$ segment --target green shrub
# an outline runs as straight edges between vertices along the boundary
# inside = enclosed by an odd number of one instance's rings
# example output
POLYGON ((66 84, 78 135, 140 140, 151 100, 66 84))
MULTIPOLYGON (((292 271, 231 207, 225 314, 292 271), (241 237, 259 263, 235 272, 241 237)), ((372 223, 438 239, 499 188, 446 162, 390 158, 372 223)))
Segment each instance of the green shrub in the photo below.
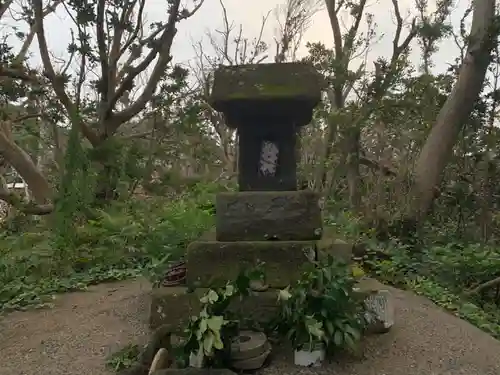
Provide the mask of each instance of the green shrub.
POLYGON ((212 186, 197 186, 194 193, 189 193, 172 200, 161 197, 154 197, 144 200, 133 200, 127 203, 116 202, 104 210, 99 210, 92 213, 92 218, 75 224, 72 236, 60 237, 51 230, 50 222, 39 223, 21 236, 4 234, 0 239, 0 310, 21 308, 25 306, 43 304, 50 300, 51 294, 71 290, 82 289, 91 284, 111 280, 117 280, 143 274, 153 281, 163 275, 167 260, 178 258, 183 254, 188 243, 213 226, 213 192, 217 189, 212 186))

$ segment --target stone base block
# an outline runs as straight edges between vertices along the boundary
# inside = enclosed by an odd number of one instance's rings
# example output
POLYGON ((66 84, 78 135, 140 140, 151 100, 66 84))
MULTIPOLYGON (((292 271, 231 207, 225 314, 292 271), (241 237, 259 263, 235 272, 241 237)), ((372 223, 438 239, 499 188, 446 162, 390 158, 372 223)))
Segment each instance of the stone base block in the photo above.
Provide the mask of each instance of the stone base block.
POLYGON ((236 375, 236 373, 228 369, 204 368, 200 368, 189 367, 181 369, 165 369, 156 371, 149 375, 236 375))
MULTIPOLYGON (((151 303, 149 319, 149 325, 153 330, 166 323, 171 324, 175 330, 181 331, 189 321, 190 317, 199 313, 200 309, 200 303, 199 299, 206 293, 207 289, 200 288, 189 293, 187 287, 164 287, 155 289, 151 292, 151 303)), ((266 322, 278 312, 277 297, 278 290, 274 289, 270 289, 266 291, 257 293, 243 299, 242 301, 236 300, 229 307, 229 311, 256 322, 266 322)), ((252 327, 245 327, 243 320, 241 329, 250 328, 252 327)))
POLYGON ((321 210, 318 203, 319 195, 311 191, 252 191, 232 193, 219 193, 216 198, 216 237, 218 241, 260 241, 269 240, 294 241, 320 239, 322 234, 322 219, 321 210))
POLYGON ((155 371, 150 375, 236 375, 236 373, 228 369, 203 368, 197 368, 189 367, 182 369, 166 369, 155 371))
POLYGON ((263 268, 267 278, 266 283, 273 288, 284 288, 299 277, 303 265, 311 259, 316 259, 316 241, 252 241, 230 242, 206 241, 195 241, 188 246, 186 259, 187 263, 187 285, 194 287, 210 287, 214 285, 221 285, 229 281, 235 280, 243 268, 252 268, 259 262, 264 262, 263 268))

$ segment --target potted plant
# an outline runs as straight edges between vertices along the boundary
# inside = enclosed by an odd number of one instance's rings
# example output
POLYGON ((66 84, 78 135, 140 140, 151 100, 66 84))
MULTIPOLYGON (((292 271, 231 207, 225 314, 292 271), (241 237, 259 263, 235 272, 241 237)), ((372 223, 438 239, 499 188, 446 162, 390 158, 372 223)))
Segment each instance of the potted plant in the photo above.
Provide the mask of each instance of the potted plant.
POLYGON ((361 337, 361 332, 366 324, 365 309, 362 297, 353 290, 358 279, 347 264, 335 260, 329 255, 325 260, 313 262, 305 269, 300 278, 296 283, 279 292, 279 299, 281 303, 281 308, 277 330, 291 340, 294 351, 295 364, 306 366, 319 366, 325 357, 325 352, 341 349, 355 349, 361 337))
POLYGON ((187 336, 184 352, 189 355, 189 363, 190 367, 203 367, 212 366, 223 361, 225 356, 224 349, 228 347, 227 342, 238 333, 238 321, 226 319, 225 314, 225 310, 233 297, 237 295, 237 290, 230 282, 225 287, 217 289, 211 289, 200 299, 201 305, 201 311, 198 316, 193 316, 190 321, 186 330, 187 336))
POLYGON ((261 273, 254 270, 243 270, 233 282, 227 282, 224 287, 216 288, 212 288, 200 299, 201 305, 201 311, 199 315, 192 317, 185 331, 187 335, 187 339, 184 348, 184 354, 189 355, 189 363, 191 367, 216 367, 229 363, 229 359, 232 339, 236 337, 239 333, 239 321, 233 318, 227 308, 235 298, 242 297, 249 295, 251 291, 251 281, 261 273))

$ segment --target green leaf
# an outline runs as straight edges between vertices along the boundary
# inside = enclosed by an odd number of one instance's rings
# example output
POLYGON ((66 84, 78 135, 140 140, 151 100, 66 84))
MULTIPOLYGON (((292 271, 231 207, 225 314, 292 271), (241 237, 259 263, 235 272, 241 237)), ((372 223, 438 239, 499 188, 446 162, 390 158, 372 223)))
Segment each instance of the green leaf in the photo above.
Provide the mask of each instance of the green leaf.
POLYGON ((331 336, 333 335, 335 330, 333 325, 331 321, 327 321, 325 325, 326 327, 326 332, 327 332, 329 336, 331 336))
POLYGON ((219 332, 221 330, 222 326, 225 322, 223 317, 221 316, 212 316, 206 320, 207 325, 211 330, 215 332, 219 332))
POLYGON ((209 304, 210 303, 211 305, 219 300, 219 296, 214 290, 210 290, 207 295, 209 304))
POLYGON ((215 341, 215 337, 213 333, 214 332, 208 331, 204 337, 203 340, 203 348, 205 355, 210 356, 212 355, 214 343, 215 341))
POLYGON ((356 344, 352 337, 348 332, 344 332, 343 339, 344 337, 344 341, 348 348, 353 349, 354 349, 356 348, 356 344))
POLYGON ((361 332, 358 330, 349 325, 348 325, 344 328, 346 328, 346 333, 350 335, 353 339, 355 341, 359 341, 361 337, 361 332))
POLYGON ((342 332, 342 331, 337 330, 334 335, 333 338, 334 345, 338 347, 342 346, 342 345, 344 342, 344 336, 342 332))
POLYGON ((292 295, 289 290, 290 290, 290 286, 289 286, 284 289, 278 291, 278 301, 285 301, 289 300, 292 296, 292 295))
POLYGON ((221 339, 220 333, 218 332, 216 332, 214 337, 215 339, 213 344, 214 348, 218 350, 222 350, 223 348, 223 343, 221 339))
POLYGON ((197 332, 197 339, 200 341, 207 330, 208 326, 207 321, 208 320, 202 319, 199 324, 199 326, 197 332))
POLYGON ((324 336, 324 332, 322 328, 322 323, 317 321, 315 322, 307 325, 308 334, 316 338, 320 339, 324 336))
POLYGON ((224 294, 225 297, 229 297, 233 295, 235 292, 235 287, 231 284, 227 284, 226 287, 224 294))

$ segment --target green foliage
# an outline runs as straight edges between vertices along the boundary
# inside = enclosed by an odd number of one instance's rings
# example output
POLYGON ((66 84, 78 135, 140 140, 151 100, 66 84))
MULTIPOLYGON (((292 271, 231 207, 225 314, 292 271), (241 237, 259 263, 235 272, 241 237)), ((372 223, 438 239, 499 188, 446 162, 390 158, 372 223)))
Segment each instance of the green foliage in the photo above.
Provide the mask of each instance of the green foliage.
POLYGON ((362 242, 368 246, 366 259, 362 260, 362 267, 379 280, 424 296, 453 314, 468 321, 496 338, 500 338, 500 315, 498 307, 500 303, 499 287, 493 286, 479 293, 473 293, 474 288, 500 276, 500 248, 491 244, 467 243, 457 241, 455 228, 431 226, 424 228, 422 243, 422 248, 412 251, 395 239, 380 242, 375 239, 376 230, 366 230, 362 220, 351 214, 336 210, 335 204, 334 210, 326 212, 325 216, 328 226, 341 236, 362 242), (376 258, 379 253, 386 254, 383 259, 376 258))
POLYGON ((242 270, 234 281, 227 282, 225 286, 210 288, 204 296, 200 298, 201 310, 198 316, 193 316, 185 330, 187 338, 183 350, 184 356, 195 355, 203 359, 206 366, 220 366, 227 362, 230 345, 231 340, 239 333, 239 322, 242 317, 236 317, 229 313, 228 308, 231 302, 237 298, 242 298, 247 296, 251 293, 250 286, 251 281, 262 278, 262 273, 258 265, 255 269, 246 270, 242 270))
POLYGON ((326 260, 312 264, 304 272, 298 281, 280 292, 280 301, 282 301, 282 307, 279 319, 278 330, 286 334, 291 341, 294 348, 301 349, 311 348, 315 343, 323 342, 327 349, 341 348, 354 350, 361 337, 362 331, 366 324, 365 315, 366 309, 361 295, 355 293, 354 289, 357 280, 354 276, 350 267, 343 263, 335 261, 330 255, 326 260))
POLYGON ((213 199, 213 194, 203 188, 198 188, 197 195, 187 194, 172 200, 152 197, 146 200, 136 200, 125 203, 117 201, 104 210, 92 210, 93 217, 74 224, 71 235, 58 237, 50 222, 40 222, 21 236, 4 234, 0 239, 0 311, 23 308, 29 306, 50 303, 53 294, 67 291, 83 289, 89 285, 104 281, 117 280, 144 275, 154 283, 162 278, 167 266, 167 261, 177 258, 183 254, 188 243, 213 226, 213 214, 209 204, 213 199))
POLYGON ((224 361, 224 349, 228 350, 228 343, 232 336, 237 334, 238 321, 232 320, 228 320, 226 310, 231 300, 240 294, 238 289, 233 283, 229 283, 223 288, 211 289, 200 299, 201 305, 201 310, 198 315, 192 317, 185 331, 187 335, 186 344, 184 348, 185 354, 198 356, 204 361, 206 366, 211 366, 219 364, 224 361))
POLYGON ((139 359, 140 353, 140 349, 138 345, 134 344, 129 344, 111 355, 107 360, 107 366, 114 371, 118 372, 124 369, 129 368, 136 363, 139 359))
POLYGON ((428 298, 454 315, 466 320, 495 337, 500 339, 500 314, 498 310, 498 294, 494 288, 480 295, 468 293, 473 287, 498 277, 499 273, 499 250, 491 247, 478 245, 458 246, 455 242, 444 246, 436 246, 423 249, 421 253, 412 255, 404 247, 395 242, 384 250, 391 258, 390 260, 374 261, 369 264, 374 274, 378 279, 397 286, 409 289, 428 298))
MULTIPOLYGON (((64 159, 64 167, 62 173, 58 197, 55 208, 55 215, 53 223, 54 245, 61 250, 65 249, 66 245, 74 241, 75 227, 75 223, 80 221, 85 218, 85 209, 93 200, 91 195, 93 190, 92 187, 92 171, 86 154, 81 141, 81 136, 78 128, 75 124, 70 130, 67 150, 64 159)), ((57 255, 62 259, 67 255, 63 252, 57 255)))

